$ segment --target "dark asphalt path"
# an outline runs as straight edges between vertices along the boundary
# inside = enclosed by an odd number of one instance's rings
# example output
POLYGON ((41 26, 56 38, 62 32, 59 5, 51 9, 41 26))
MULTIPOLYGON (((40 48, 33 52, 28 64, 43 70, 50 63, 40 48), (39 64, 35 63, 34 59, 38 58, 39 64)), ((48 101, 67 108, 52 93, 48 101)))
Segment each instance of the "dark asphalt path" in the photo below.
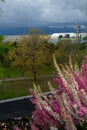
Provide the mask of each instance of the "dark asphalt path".
POLYGON ((31 96, 27 97, 29 96, 25 97, 15 98, 14 99, 4 100, 0 101, 0 121, 1 121, 14 118, 16 117, 31 116, 32 113, 34 109, 34 105, 32 103, 29 99, 31 98, 31 96))

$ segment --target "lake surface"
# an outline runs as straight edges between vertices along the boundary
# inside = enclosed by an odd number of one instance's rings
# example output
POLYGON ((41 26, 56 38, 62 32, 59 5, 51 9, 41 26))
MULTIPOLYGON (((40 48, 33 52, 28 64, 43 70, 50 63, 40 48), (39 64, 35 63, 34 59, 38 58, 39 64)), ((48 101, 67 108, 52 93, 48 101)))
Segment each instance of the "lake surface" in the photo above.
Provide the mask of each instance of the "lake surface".
MULTIPOLYGON (((23 35, 21 34, 25 35, 28 34, 28 33, 31 28, 38 29, 36 28, 41 29, 42 29, 44 33, 48 34, 52 35, 50 34, 57 33, 67 33, 65 32, 69 33, 72 32, 76 33, 77 29, 76 31, 77 24, 72 23, 74 24, 68 23, 54 23, 52 24, 43 25, 41 26, 42 25, 38 26, 40 25, 36 26, 31 26, 25 27, 27 26, 22 27, 24 26, 20 27, 0 27, 0 34, 7 35, 23 35)), ((82 32, 86 32, 86 25, 84 24, 79 24, 81 29, 79 30, 82 32)))

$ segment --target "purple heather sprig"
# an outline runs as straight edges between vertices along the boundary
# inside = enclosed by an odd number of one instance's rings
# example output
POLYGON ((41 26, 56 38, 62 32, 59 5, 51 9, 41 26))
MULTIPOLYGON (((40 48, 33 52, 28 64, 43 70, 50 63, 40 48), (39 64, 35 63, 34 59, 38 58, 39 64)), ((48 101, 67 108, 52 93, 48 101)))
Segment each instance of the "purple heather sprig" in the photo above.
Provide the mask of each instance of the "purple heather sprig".
POLYGON ((48 98, 48 96, 45 96, 42 92, 38 86, 34 85, 35 88, 33 92, 34 100, 33 98, 33 103, 35 103, 35 107, 36 109, 33 113, 33 115, 32 120, 33 120, 31 128, 33 130, 41 130, 38 128, 41 128, 43 130, 58 130, 59 128, 62 129, 62 128, 65 130, 77 130, 77 126, 78 124, 82 124, 85 121, 87 121, 87 58, 86 56, 83 66, 82 64, 81 72, 78 68, 77 72, 70 60, 70 67, 66 65, 64 68, 63 66, 61 71, 60 67, 57 64, 55 57, 56 56, 53 56, 54 62, 54 64, 56 68, 58 76, 55 79, 56 84, 57 82, 58 87, 56 88, 53 87, 49 81, 48 83, 49 87, 52 94, 51 98, 48 98))

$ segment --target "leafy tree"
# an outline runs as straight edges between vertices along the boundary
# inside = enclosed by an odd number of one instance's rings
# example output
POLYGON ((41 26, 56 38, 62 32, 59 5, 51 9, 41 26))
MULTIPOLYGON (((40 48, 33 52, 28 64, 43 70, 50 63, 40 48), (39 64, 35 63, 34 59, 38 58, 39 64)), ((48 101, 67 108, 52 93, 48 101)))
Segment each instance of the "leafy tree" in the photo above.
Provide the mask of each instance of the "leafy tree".
MULTIPOLYGON (((2 65, 5 65, 6 62, 8 58, 8 52, 13 47, 9 44, 9 42, 3 42, 4 39, 4 36, 3 35, 0 35, 0 61, 2 65)), ((6 65, 7 65, 7 64, 6 65)))
POLYGON ((4 39, 4 35, 0 35, 0 43, 2 43, 4 39))
POLYGON ((22 67, 24 72, 26 71, 26 70, 31 72, 33 75, 35 81, 37 78, 37 73, 41 71, 40 70, 44 68, 46 63, 47 57, 47 50, 44 43, 43 32, 41 30, 37 30, 31 29, 28 36, 22 36, 20 42, 16 44, 16 47, 9 52, 9 57, 12 63, 12 66, 17 67, 15 66, 22 67))
POLYGON ((82 60, 84 57, 86 53, 85 50, 85 45, 81 44, 74 43, 73 45, 70 41, 64 40, 60 40, 62 41, 58 42, 57 46, 57 50, 55 50, 55 54, 57 58, 58 63, 60 64, 64 64, 68 63, 69 58, 71 55, 72 59, 73 64, 74 63, 78 62, 79 66, 81 66, 83 60, 82 60))

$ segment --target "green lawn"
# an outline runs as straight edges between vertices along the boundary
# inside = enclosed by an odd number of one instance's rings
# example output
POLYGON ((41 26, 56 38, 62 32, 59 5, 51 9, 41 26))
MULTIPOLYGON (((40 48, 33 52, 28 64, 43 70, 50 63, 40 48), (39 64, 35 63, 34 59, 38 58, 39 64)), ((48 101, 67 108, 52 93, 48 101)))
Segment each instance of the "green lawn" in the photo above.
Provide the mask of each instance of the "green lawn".
MULTIPOLYGON (((23 75, 23 73, 22 69, 14 68, 0 68, 0 79, 12 78, 23 77, 32 77, 32 79, 20 80, 18 80, 6 82, 3 85, 3 82, 0 82, 0 100, 12 98, 18 97, 22 96, 29 95, 29 88, 33 88, 33 74, 31 73, 25 73, 25 75, 23 75)), ((36 84, 39 84, 44 92, 49 91, 47 82, 50 81, 54 82, 53 81, 53 77, 46 77, 44 78, 37 78, 38 80, 37 79, 36 84)), ((55 70, 54 66, 53 68, 49 66, 50 67, 43 69, 40 73, 39 72, 37 76, 39 76, 43 77, 45 75, 55 74, 55 70)))
MULTIPOLYGON (((2 79, 4 78, 2 77, 7 78, 19 77, 28 76, 26 77, 31 76, 31 78, 33 74, 28 71, 25 72, 25 74, 23 74, 23 70, 21 68, 17 68, 5 67, 7 68, 0 67, 0 79, 2 79)), ((52 67, 48 66, 47 68, 42 69, 42 71, 41 71, 36 75, 43 75, 54 74, 55 72, 55 67, 54 66, 52 67)))
POLYGON ((0 66, 0 78, 1 80, 4 76, 6 78, 19 77, 23 76, 23 72, 22 69, 16 68, 9 68, 11 67, 7 68, 8 67, 4 68, 3 67, 1 68, 0 66))
POLYGON ((29 88, 33 88, 33 83, 39 84, 44 92, 49 91, 47 82, 50 81, 51 81, 51 82, 55 87, 56 85, 54 81, 54 77, 47 77, 45 78, 39 78, 35 83, 32 79, 20 80, 7 82, 0 84, 0 100, 6 99, 19 97, 22 96, 26 96, 30 94, 29 92, 29 88))

